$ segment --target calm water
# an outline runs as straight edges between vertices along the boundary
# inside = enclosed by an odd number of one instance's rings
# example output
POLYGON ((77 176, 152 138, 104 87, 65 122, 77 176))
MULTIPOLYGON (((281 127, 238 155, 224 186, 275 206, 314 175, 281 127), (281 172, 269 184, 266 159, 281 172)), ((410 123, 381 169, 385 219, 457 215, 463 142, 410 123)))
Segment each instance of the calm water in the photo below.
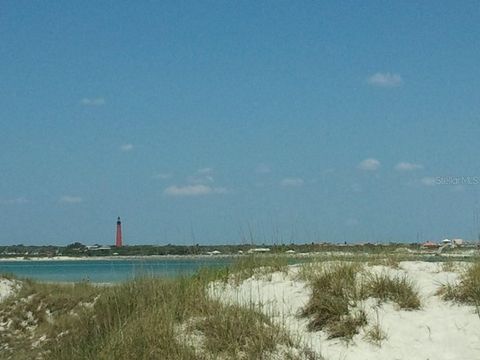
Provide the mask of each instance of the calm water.
POLYGON ((224 267, 232 262, 232 258, 188 258, 188 259, 114 260, 42 261, 0 261, 0 274, 5 273, 10 273, 22 278, 30 278, 43 281, 62 282, 71 282, 87 280, 93 282, 119 282, 134 278, 136 276, 149 275, 168 277, 178 276, 184 274, 191 274, 202 267, 224 267))

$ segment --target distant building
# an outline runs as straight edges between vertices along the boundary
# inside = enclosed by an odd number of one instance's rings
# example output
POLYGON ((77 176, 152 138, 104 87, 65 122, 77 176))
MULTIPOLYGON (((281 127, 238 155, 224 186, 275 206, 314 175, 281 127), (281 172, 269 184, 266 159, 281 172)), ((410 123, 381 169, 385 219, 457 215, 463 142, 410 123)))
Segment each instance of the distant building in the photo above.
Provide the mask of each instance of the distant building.
POLYGON ((252 248, 254 249, 250 249, 249 248, 248 253, 252 254, 250 253, 265 253, 270 252, 270 249, 268 248, 252 248))
POLYGON ((430 249, 437 248, 439 247, 439 245, 431 241, 428 241, 424 243, 423 242, 422 247, 430 249))
POLYGON ((461 246, 465 245, 465 241, 464 240, 460 238, 455 238, 457 239, 452 239, 453 244, 456 246, 461 246))
POLYGON ((207 252, 208 255, 217 255, 221 254, 221 252, 217 250, 213 250, 215 251, 207 252))
POLYGON ((87 249, 93 251, 110 250, 111 250, 111 246, 105 245, 95 245, 91 246, 87 246, 87 249))

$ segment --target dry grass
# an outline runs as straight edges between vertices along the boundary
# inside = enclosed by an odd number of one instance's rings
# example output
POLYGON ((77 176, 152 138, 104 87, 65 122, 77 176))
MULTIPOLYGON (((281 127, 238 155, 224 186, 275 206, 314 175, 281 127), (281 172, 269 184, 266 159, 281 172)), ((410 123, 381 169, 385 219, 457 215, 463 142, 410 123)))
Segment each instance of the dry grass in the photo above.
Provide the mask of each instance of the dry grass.
POLYGON ((205 338, 205 348, 207 352, 213 355, 213 358, 221 358, 234 359, 241 358, 254 359, 264 354, 273 353, 278 345, 282 344, 292 348, 294 344, 289 338, 284 331, 280 331, 277 327, 273 325, 268 317, 255 311, 238 306, 221 306, 217 305, 218 310, 196 322, 193 328, 201 333, 205 338))
POLYGON ((444 284, 438 293, 446 300, 450 300, 462 303, 470 304, 476 306, 478 312, 480 317, 480 261, 476 261, 461 274, 458 282, 453 284, 444 284))
POLYGON ((307 270, 301 275, 311 280, 312 295, 308 303, 304 308, 301 315, 305 317, 311 318, 309 325, 309 330, 326 330, 330 338, 339 337, 346 338, 350 338, 357 333, 359 328, 366 324, 366 317, 364 312, 353 313, 351 309, 356 306, 356 303, 359 298, 359 290, 356 279, 359 268, 356 264, 338 263, 330 266, 325 266, 318 268, 313 268, 315 272, 315 278, 309 275, 307 270))
MULTIPOLYGON (((351 339, 359 330, 367 324, 367 318, 364 311, 359 306, 364 299, 375 298, 381 302, 392 301, 403 309, 411 310, 420 308, 420 301, 419 296, 411 281, 405 277, 393 277, 386 274, 369 274, 357 263, 339 262, 331 264, 308 264, 302 267, 299 273, 300 278, 308 281, 312 290, 312 294, 308 303, 303 309, 301 316, 310 318, 309 329, 313 331, 325 330, 330 338, 338 338, 351 339)), ((379 328, 372 327, 370 335, 373 339, 380 336, 379 328)))
POLYGON ((365 333, 364 338, 371 343, 378 346, 381 346, 382 342, 386 340, 388 337, 386 333, 383 330, 378 323, 376 323, 366 330, 365 333))
POLYGON ((258 359, 269 358, 274 355, 278 358, 295 359, 305 358, 295 342, 291 340, 283 328, 274 324, 265 316, 253 309, 226 305, 209 298, 206 289, 208 282, 217 275, 216 271, 203 271, 194 276, 174 279, 141 278, 116 286, 97 288, 88 284, 66 285, 39 284, 28 280, 18 295, 0 305, 4 319, 13 319, 8 347, 0 351, 0 358, 62 360, 89 359, 93 360, 162 359, 182 360, 199 359, 258 359), (19 338, 17 334, 17 323, 21 325, 24 336, 19 338), (32 317, 33 324, 28 323, 32 317), (196 341, 185 341, 190 338, 196 341))
POLYGON ((393 254, 386 254, 382 255, 376 255, 372 256, 367 262, 367 265, 370 266, 377 265, 381 265, 397 269, 399 268, 400 261, 406 256, 402 256, 393 254))
POLYGON ((201 272, 202 276, 209 276, 213 280, 221 280, 225 282, 232 281, 237 284, 246 279, 252 277, 268 277, 274 272, 288 272, 288 262, 289 258, 285 256, 279 255, 249 254, 239 258, 231 265, 222 269, 213 270, 205 269, 201 272))
POLYGON ((364 298, 370 297, 378 299, 383 302, 390 301, 396 303, 401 309, 410 310, 415 310, 420 308, 421 302, 418 293, 414 288, 413 283, 405 276, 398 276, 392 277, 385 273, 380 274, 369 274, 363 286, 364 298))
POLYGON ((16 359, 36 359, 42 354, 41 348, 49 342, 55 341, 58 331, 58 324, 68 322, 72 319, 81 315, 88 307, 93 305, 96 298, 103 290, 85 283, 63 285, 39 283, 32 281, 26 280, 21 282, 21 289, 13 296, 0 303, 0 321, 3 329, 0 333, 0 357, 16 359))

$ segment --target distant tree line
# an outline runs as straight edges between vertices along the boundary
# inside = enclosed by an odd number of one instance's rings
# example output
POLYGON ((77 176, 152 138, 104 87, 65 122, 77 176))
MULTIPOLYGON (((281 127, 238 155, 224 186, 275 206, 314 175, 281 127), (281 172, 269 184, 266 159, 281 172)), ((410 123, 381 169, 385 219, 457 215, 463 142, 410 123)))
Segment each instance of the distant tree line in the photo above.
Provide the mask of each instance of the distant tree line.
POLYGON ((350 252, 360 253, 365 252, 371 253, 374 252, 380 252, 384 246, 389 246, 389 248, 407 247, 411 249, 417 249, 421 246, 416 243, 409 244, 401 243, 394 243, 378 245, 368 243, 364 244, 342 244, 320 243, 288 244, 241 244, 233 245, 229 244, 221 245, 177 245, 173 244, 161 245, 130 245, 117 248, 115 247, 87 246, 79 242, 75 242, 66 246, 55 246, 51 245, 39 246, 18 244, 20 245, 0 246, 0 257, 18 257, 22 256, 26 258, 32 257, 75 256, 84 256, 89 257, 118 255, 123 256, 177 255, 196 255, 207 254, 213 251, 218 251, 222 254, 237 254, 240 252, 246 252, 253 248, 260 247, 270 249, 270 253, 283 253, 289 250, 293 250, 297 253, 306 253, 322 251, 346 251, 346 246, 350 252))

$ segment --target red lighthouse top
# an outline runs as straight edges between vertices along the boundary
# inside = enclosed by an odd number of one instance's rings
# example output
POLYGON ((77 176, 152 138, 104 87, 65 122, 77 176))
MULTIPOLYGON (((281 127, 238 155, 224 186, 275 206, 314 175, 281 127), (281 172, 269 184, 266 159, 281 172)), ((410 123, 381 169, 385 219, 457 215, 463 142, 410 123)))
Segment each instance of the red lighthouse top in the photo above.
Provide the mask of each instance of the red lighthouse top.
POLYGON ((120 217, 117 218, 116 235, 116 239, 115 246, 118 247, 122 247, 122 233, 120 217))

